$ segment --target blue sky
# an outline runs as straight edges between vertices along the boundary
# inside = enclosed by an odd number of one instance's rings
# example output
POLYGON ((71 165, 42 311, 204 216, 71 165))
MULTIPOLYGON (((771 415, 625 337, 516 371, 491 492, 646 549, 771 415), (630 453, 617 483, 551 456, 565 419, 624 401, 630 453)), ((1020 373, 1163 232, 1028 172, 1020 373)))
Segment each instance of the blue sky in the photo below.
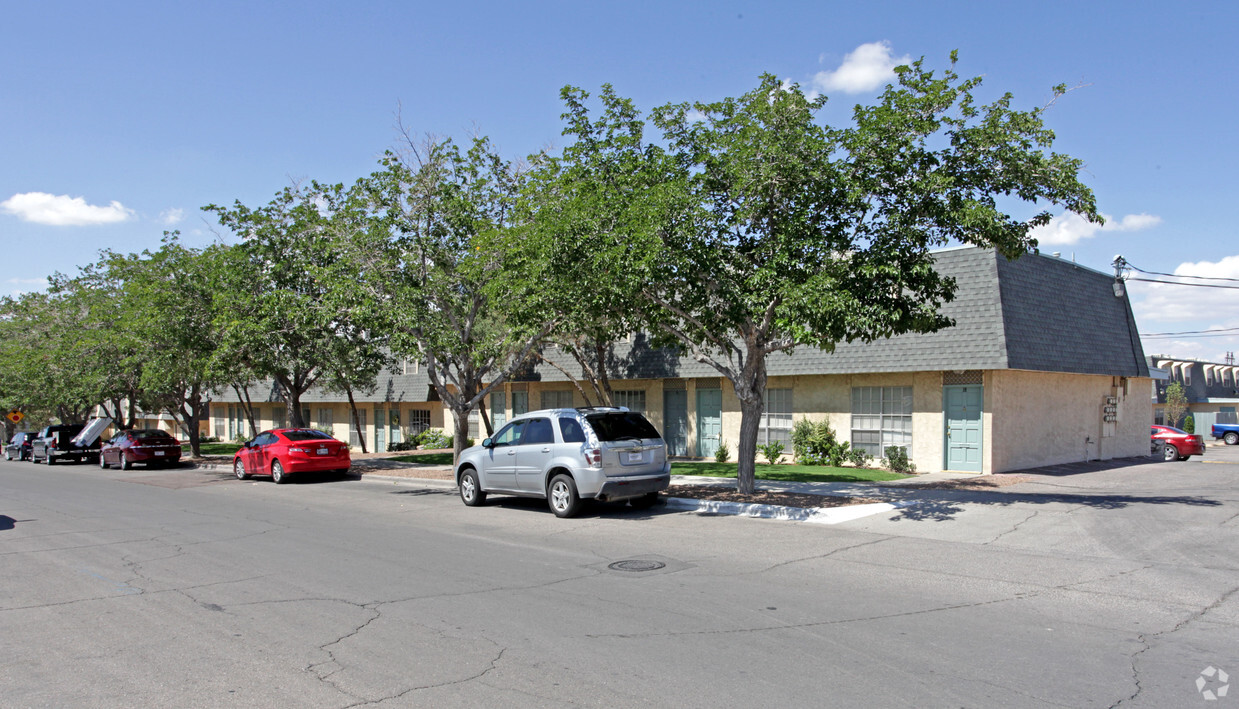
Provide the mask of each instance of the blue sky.
MULTIPOLYGON (((1106 273, 1116 253, 1144 271, 1239 278, 1239 243, 1225 207, 1235 190, 1239 143, 1232 118, 1239 113, 1233 33, 1239 25, 1239 9, 1227 3, 1105 2, 667 2, 419 3, 411 2, 295 3, 48 2, 8 4, 0 31, 0 228, 5 257, 0 294, 39 290, 52 272, 75 273, 104 247, 128 252, 157 247, 164 229, 180 229, 192 246, 220 238, 205 203, 261 205, 294 179, 349 182, 374 170, 379 154, 398 142, 397 117, 414 133, 465 138, 475 130, 487 135, 512 159, 562 143, 558 90, 567 83, 593 91, 607 81, 646 110, 667 102, 713 100, 745 92, 767 71, 832 97, 823 120, 845 122, 852 105, 873 100, 894 61, 924 56, 931 67, 944 68, 950 50, 959 49, 961 75, 984 75, 981 99, 1012 91, 1018 108, 1044 106, 1055 83, 1079 87, 1055 102, 1046 119, 1059 136, 1054 148, 1085 160, 1085 175, 1110 223, 1094 230, 1065 218, 1044 234, 1042 248, 1106 273)), ((1239 328, 1239 298, 1234 290, 1128 283, 1142 334, 1239 328)), ((1145 351, 1217 361, 1239 348, 1238 332, 1224 337, 1146 337, 1145 351)))

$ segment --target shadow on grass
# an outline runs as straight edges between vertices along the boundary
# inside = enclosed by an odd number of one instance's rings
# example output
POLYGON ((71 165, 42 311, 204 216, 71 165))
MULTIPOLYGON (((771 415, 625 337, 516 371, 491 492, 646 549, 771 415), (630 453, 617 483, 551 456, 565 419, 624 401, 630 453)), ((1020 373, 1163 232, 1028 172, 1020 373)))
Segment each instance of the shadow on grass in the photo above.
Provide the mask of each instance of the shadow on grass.
MULTIPOLYGON (((864 468, 844 468, 825 466, 787 465, 774 465, 757 463, 755 467, 756 479, 760 481, 801 482, 875 482, 900 480, 912 477, 883 470, 864 468)), ((672 461, 672 475, 737 478, 737 463, 690 462, 672 461)))

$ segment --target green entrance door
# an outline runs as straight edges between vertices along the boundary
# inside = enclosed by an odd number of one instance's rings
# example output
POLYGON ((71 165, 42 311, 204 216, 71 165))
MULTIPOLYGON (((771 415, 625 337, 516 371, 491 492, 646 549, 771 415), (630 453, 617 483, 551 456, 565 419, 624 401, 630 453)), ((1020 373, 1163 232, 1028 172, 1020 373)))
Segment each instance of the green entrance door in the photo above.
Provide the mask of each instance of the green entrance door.
POLYGON ((982 404, 983 400, 983 386, 977 384, 973 385, 944 386, 945 439, 946 469, 957 471, 982 472, 983 468, 982 404))
POLYGON ((721 409, 722 393, 721 389, 696 389, 697 441, 698 456, 706 458, 713 458, 717 452, 721 439, 721 409))
POLYGON ((668 455, 677 456, 685 456, 689 453, 687 448, 688 436, 688 405, 687 390, 664 390, 664 438, 668 447, 668 455))

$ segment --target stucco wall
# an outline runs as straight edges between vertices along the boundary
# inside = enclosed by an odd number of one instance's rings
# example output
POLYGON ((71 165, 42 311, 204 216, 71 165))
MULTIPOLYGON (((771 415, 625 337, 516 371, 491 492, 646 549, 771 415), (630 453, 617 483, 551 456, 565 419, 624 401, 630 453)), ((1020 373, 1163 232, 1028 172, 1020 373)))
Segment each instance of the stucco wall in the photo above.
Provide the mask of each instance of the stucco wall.
POLYGON ((1149 428, 1152 418, 1147 402, 1150 379, 1129 378, 1125 388, 1120 377, 998 370, 986 373, 986 417, 993 416, 987 431, 987 440, 997 445, 987 445, 987 472, 1001 472, 1063 463, 1149 455, 1149 428), (1116 423, 1104 423, 1102 408, 1108 395, 1117 398, 1116 423))

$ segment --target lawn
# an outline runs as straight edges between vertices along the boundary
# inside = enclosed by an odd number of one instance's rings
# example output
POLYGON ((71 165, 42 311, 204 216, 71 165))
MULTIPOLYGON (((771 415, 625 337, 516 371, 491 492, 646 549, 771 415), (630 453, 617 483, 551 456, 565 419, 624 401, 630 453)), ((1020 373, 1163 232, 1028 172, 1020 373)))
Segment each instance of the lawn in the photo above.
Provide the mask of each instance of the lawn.
POLYGON ((390 458, 390 460, 410 463, 432 465, 451 465, 453 461, 453 453, 427 453, 425 454, 412 454, 394 457, 390 458))
MULTIPOLYGON (((904 479, 911 476, 880 470, 864 468, 796 465, 775 465, 756 463, 756 480, 795 482, 872 482, 904 479)), ((697 462, 678 462, 672 461, 672 475, 678 475, 735 478, 737 474, 737 463, 697 462)))

